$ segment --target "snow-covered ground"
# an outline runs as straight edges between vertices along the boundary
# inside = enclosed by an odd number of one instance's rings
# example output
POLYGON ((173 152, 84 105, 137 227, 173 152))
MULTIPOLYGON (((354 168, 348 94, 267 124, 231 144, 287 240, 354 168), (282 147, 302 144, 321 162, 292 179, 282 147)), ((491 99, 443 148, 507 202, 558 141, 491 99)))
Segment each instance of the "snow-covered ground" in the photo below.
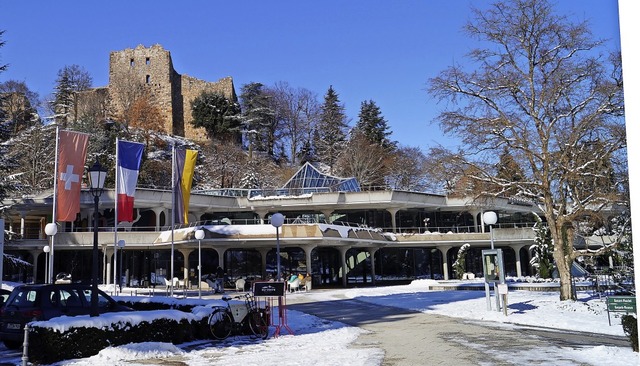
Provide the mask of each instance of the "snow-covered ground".
MULTIPOLYGON (((105 349, 98 355, 85 359, 64 361, 56 365, 126 365, 130 366, 156 364, 152 359, 176 359, 188 365, 288 365, 381 365, 384 351, 374 348, 350 347, 364 330, 295 311, 288 310, 288 324, 295 335, 285 333, 279 337, 271 337, 265 341, 252 340, 247 337, 235 337, 215 345, 199 342, 176 346, 165 343, 149 343, 135 344, 105 349)), ((304 301, 329 301, 347 297, 374 304, 394 306, 408 309, 512 327, 527 325, 614 335, 624 335, 618 316, 612 316, 611 327, 608 321, 605 300, 586 292, 579 292, 577 302, 560 302, 558 292, 510 291, 508 295, 509 310, 507 317, 501 312, 488 310, 484 291, 428 291, 431 280, 418 280, 409 285, 358 289, 316 290, 289 295, 289 301, 304 297, 304 301)), ((565 360, 563 365, 636 365, 639 359, 630 347, 584 347, 577 349, 558 346, 536 350, 541 361, 565 360)), ((508 353, 508 360, 514 364, 529 363, 531 355, 508 353)), ((469 344, 474 349, 482 346, 469 344)), ((492 297, 492 307, 496 308, 492 297)))

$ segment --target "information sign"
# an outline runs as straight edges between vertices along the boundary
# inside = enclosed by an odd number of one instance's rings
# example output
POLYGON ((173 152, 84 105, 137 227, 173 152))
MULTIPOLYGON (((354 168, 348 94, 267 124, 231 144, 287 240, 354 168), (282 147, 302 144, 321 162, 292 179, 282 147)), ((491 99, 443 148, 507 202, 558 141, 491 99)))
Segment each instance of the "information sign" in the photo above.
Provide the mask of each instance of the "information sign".
POLYGON ((285 282, 253 282, 253 288, 254 296, 259 297, 277 297, 284 296, 285 290, 285 282))

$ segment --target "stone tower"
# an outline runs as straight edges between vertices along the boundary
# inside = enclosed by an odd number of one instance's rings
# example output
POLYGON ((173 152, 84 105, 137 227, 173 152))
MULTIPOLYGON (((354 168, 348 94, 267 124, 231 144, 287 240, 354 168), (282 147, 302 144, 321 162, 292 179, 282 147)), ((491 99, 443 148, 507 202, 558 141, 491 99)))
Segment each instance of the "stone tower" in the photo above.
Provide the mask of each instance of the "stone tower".
POLYGON ((191 101, 205 91, 220 93, 233 101, 237 100, 232 78, 226 77, 215 82, 209 82, 185 75, 179 74, 174 70, 170 52, 166 50, 160 45, 156 44, 148 48, 140 45, 133 49, 128 49, 110 52, 109 73, 109 92, 113 106, 117 112, 121 112, 127 103, 131 103, 136 97, 135 93, 140 93, 141 88, 150 93, 154 101, 161 111, 165 120, 165 132, 200 141, 206 140, 206 134, 203 128, 194 128, 191 124, 191 101))

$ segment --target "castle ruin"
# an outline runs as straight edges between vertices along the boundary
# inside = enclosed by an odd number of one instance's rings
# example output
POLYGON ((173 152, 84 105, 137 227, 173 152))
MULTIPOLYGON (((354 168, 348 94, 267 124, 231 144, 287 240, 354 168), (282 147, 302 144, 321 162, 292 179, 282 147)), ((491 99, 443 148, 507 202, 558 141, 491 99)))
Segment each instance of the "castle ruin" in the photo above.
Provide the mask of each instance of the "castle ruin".
POLYGON ((135 49, 128 49, 110 52, 109 73, 109 94, 113 111, 116 115, 120 115, 128 103, 135 101, 137 91, 147 91, 161 111, 165 120, 164 127, 164 132, 185 137, 199 142, 208 139, 205 130, 201 128, 196 128, 191 125, 191 102, 204 92, 214 92, 223 95, 233 101, 237 101, 232 77, 226 77, 214 82, 208 82, 189 76, 179 74, 174 70, 170 52, 165 49, 161 45, 157 44, 147 48, 139 44, 135 49))

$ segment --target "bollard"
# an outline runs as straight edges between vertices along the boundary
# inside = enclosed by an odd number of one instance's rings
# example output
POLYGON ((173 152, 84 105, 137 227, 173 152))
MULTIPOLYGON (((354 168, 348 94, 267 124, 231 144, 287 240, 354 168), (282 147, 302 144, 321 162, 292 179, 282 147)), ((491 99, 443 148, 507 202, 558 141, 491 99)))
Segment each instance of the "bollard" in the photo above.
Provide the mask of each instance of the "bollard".
POLYGON ((23 351, 22 360, 22 366, 27 366, 28 364, 28 343, 29 345, 28 339, 28 335, 30 330, 29 327, 28 322, 25 326, 24 331, 23 351))
POLYGON ((509 315, 507 313, 508 306, 507 305, 507 294, 503 294, 502 297, 502 301, 504 313, 505 316, 509 315))

